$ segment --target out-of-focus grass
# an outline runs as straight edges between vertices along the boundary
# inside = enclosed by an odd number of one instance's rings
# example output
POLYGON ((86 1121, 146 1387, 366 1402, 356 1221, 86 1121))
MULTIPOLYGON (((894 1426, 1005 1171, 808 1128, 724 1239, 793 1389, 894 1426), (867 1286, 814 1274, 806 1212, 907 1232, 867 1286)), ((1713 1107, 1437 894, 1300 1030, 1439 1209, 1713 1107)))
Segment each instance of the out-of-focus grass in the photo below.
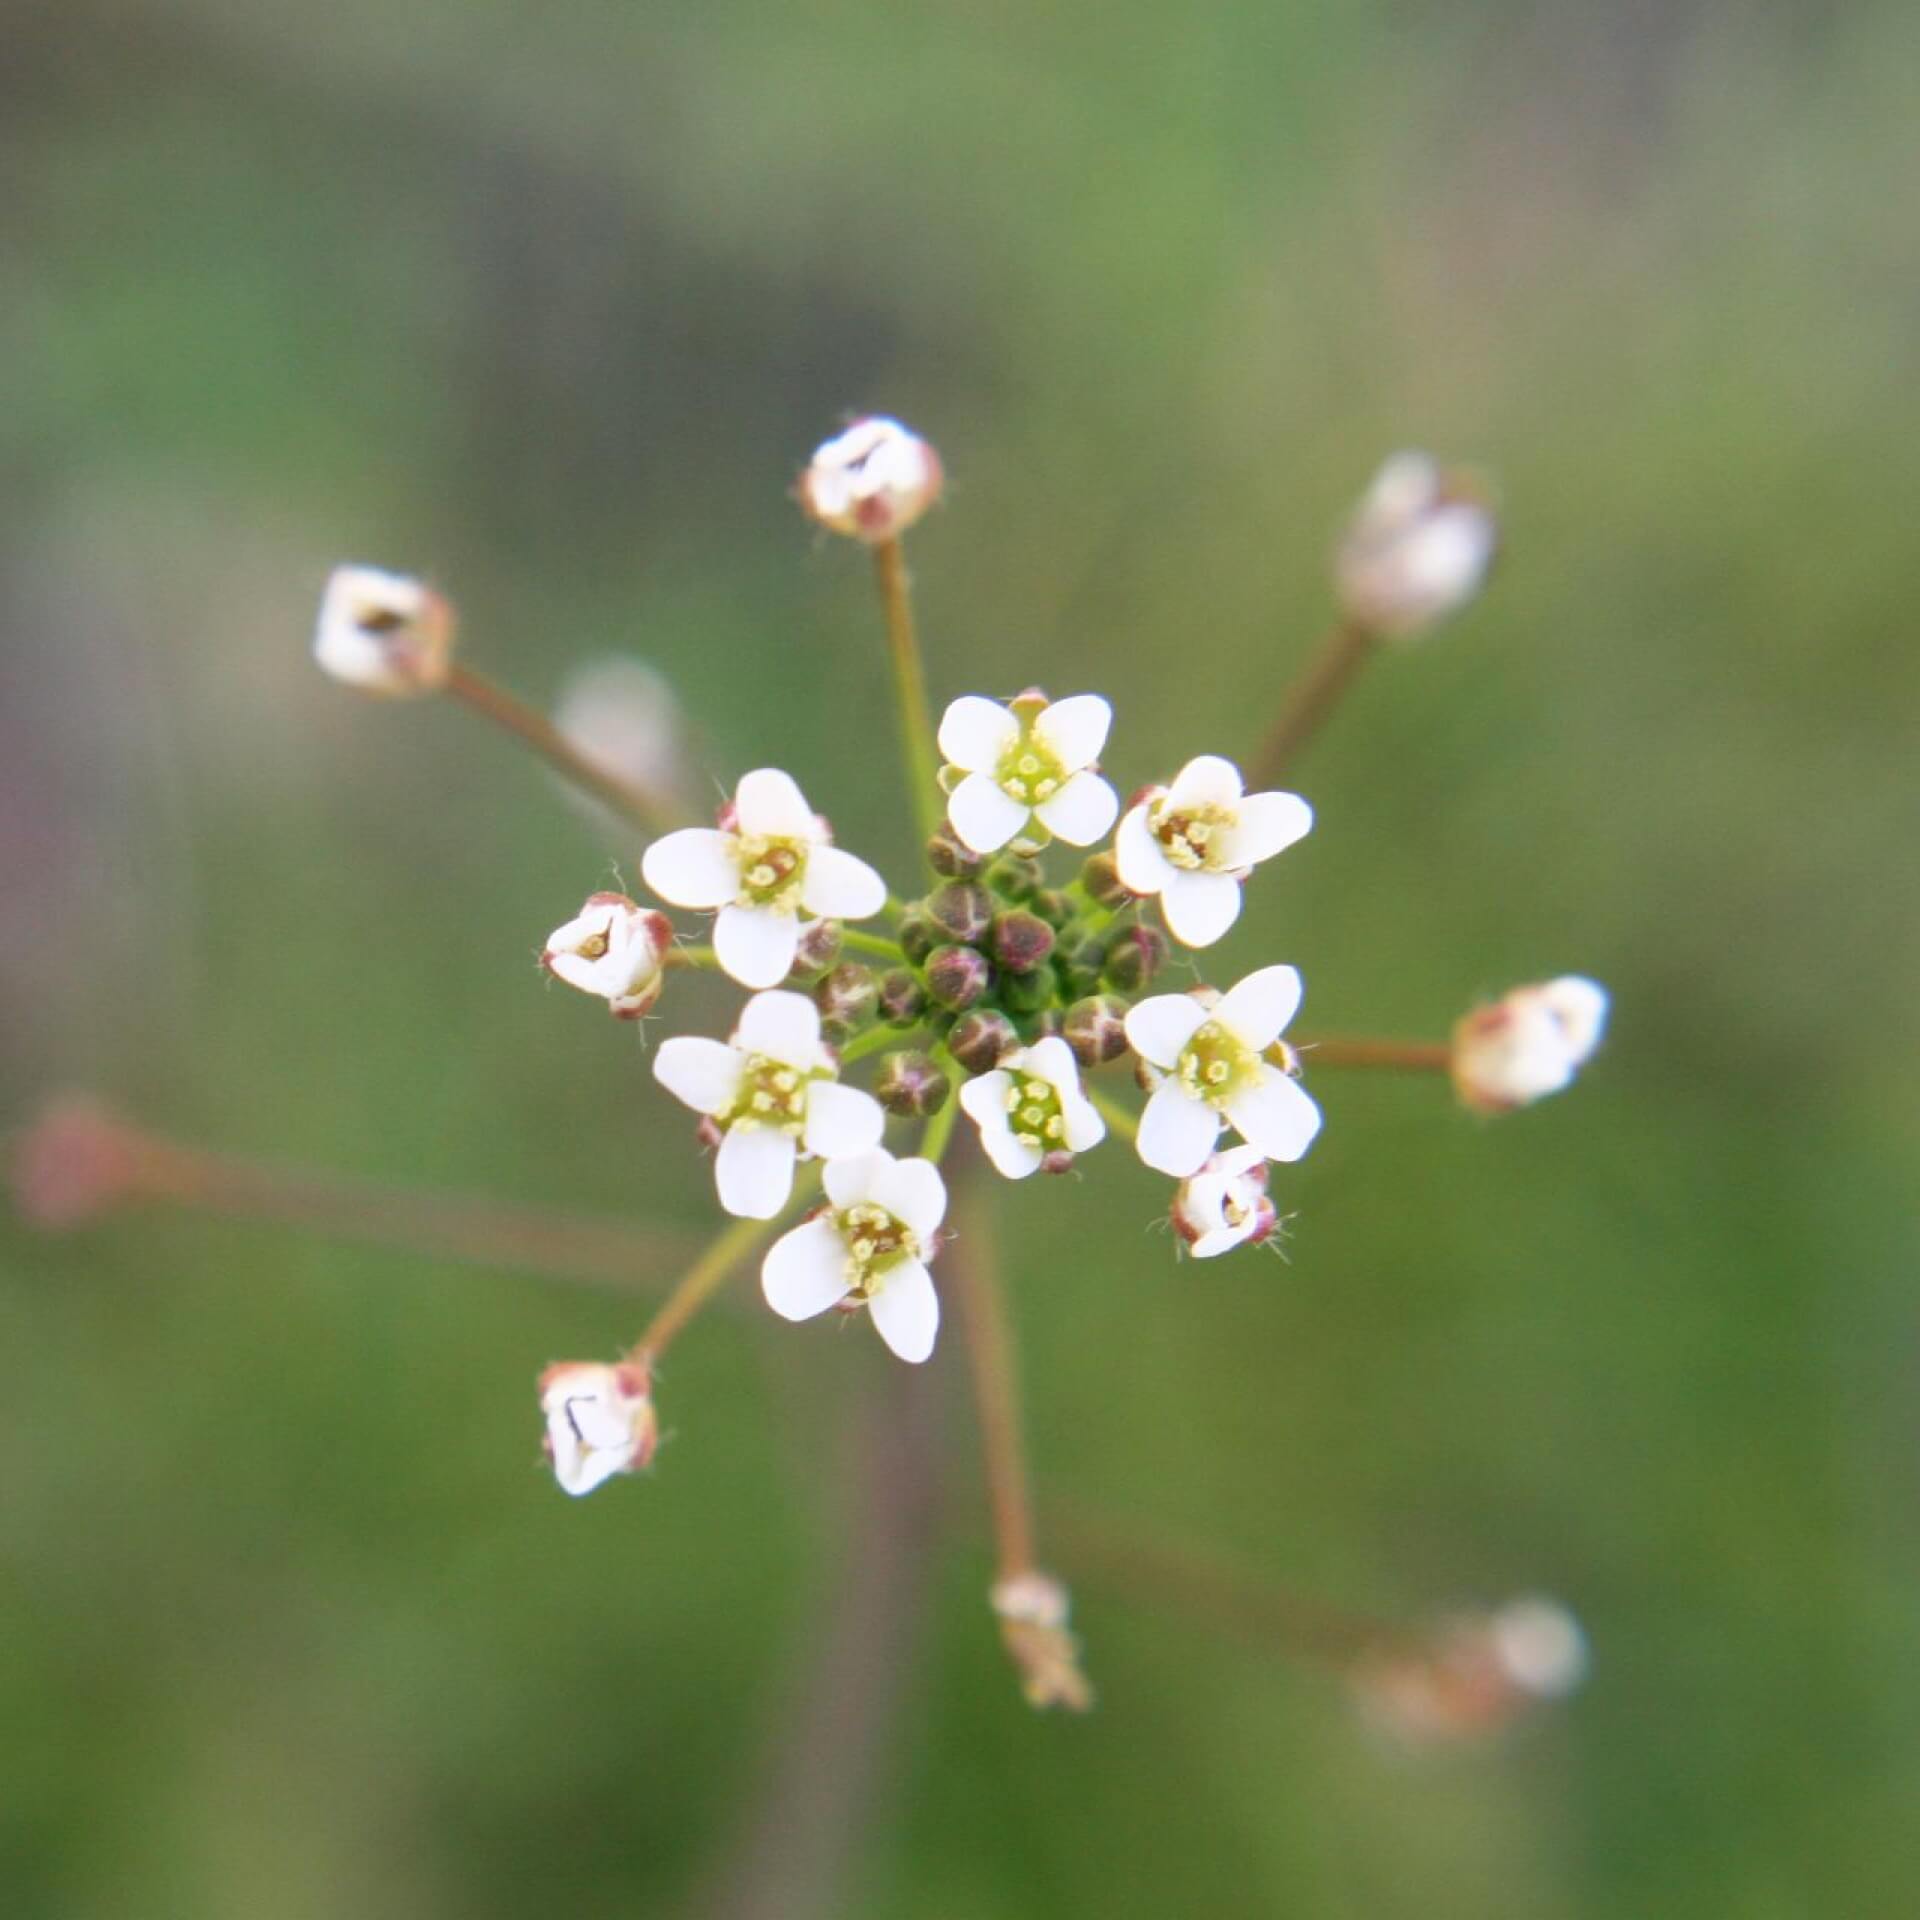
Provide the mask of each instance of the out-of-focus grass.
MULTIPOLYGON (((1916 1786, 1913 1049, 1915 356, 1909 9, 1473 8, 772 9, 173 4, 25 13, 5 60, 0 583, 6 1118, 58 1081, 90 1080, 179 1131, 332 1164, 698 1223, 708 1208, 634 1036, 540 986, 531 953, 611 860, 543 783, 450 712, 372 709, 315 680, 302 649, 317 583, 342 554, 428 570, 457 592, 474 654, 541 696, 586 652, 630 648, 671 674, 726 774, 788 764, 852 845, 904 860, 885 689, 859 556, 813 544, 782 496, 793 465, 844 406, 893 407, 939 440, 953 497, 915 549, 936 692, 1097 685, 1115 699, 1118 779, 1247 742, 1322 618, 1324 540, 1380 452, 1409 440, 1485 461, 1507 497, 1509 555, 1483 609, 1374 674, 1302 774, 1320 829, 1262 879, 1217 971, 1298 960, 1314 1025, 1436 1031, 1477 993, 1576 966, 1615 989, 1613 1043, 1575 1095, 1483 1128, 1426 1086, 1326 1080, 1327 1134, 1285 1186, 1292 1260, 1177 1269, 1150 1227, 1159 1188, 1116 1149, 1070 1187, 1002 1196, 1039 1460, 1052 1487, 1334 1594, 1410 1613, 1544 1584, 1582 1609, 1597 1649, 1589 1693, 1510 1747, 1414 1762, 1369 1740, 1329 1689, 1089 1586, 1079 1605, 1105 1704, 1087 1724, 1031 1722, 984 1627, 981 1555, 956 1546, 845 1910, 865 1914, 1737 1915, 1904 1911, 1916 1786)), ((732 1841, 835 1551, 835 1433, 879 1352, 738 1319, 690 1335, 665 1386, 674 1441, 652 1481, 573 1506, 536 1469, 530 1380, 550 1357, 611 1352, 634 1328, 623 1303, 174 1219, 0 1245, 1 1749, 7 1911, 65 1916, 515 1914, 569 1900, 673 1912, 732 1841)))

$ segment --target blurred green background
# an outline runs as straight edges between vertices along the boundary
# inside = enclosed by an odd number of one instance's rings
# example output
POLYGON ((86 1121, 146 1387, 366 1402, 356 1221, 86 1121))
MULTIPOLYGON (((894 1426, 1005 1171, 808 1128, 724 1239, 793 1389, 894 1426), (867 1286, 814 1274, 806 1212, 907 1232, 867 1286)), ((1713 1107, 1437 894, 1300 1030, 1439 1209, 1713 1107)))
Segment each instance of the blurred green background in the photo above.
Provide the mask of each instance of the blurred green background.
MULTIPOLYGON (((469 654, 544 701, 576 660, 619 649, 659 665, 696 718, 709 776, 788 765, 850 844, 903 874, 909 852, 866 568, 803 527, 784 489, 847 408, 894 410, 937 440, 953 484, 914 550, 935 691, 1102 688, 1119 711, 1109 765, 1124 788, 1199 750, 1244 750, 1326 617, 1325 544, 1382 453, 1422 443, 1499 475, 1509 546, 1484 605, 1372 674, 1301 771, 1320 829, 1263 878, 1213 974, 1286 957, 1307 974, 1307 1026, 1436 1034, 1479 993, 1574 969, 1614 989, 1612 1044, 1575 1093, 1487 1126, 1420 1082, 1321 1077, 1328 1131, 1284 1185, 1292 1259, 1178 1267, 1151 1227, 1163 1189, 1122 1151, 998 1197, 1047 1493, 1329 1596, 1412 1619, 1542 1586, 1578 1607, 1595 1646, 1587 1692, 1504 1742, 1410 1755, 1370 1734, 1338 1687, 1087 1576, 1075 1584, 1101 1709, 1071 1724, 1022 1709, 980 1605, 988 1566, 957 1341, 909 1386, 875 1344, 718 1315, 673 1355, 660 1470, 576 1505, 539 1470, 532 1378, 549 1359, 617 1351, 641 1302, 171 1215, 46 1240, 0 1225, 0 1902, 22 1920, 688 1915, 1782 1916, 1910 1913, 1920 1899, 1914 1028, 1919 300, 1911 5, 1547 4, 556 5, 15 1, 0 30, 0 1126, 57 1086, 90 1085, 189 1139, 704 1230, 712 1203, 636 1034, 538 980, 532 955, 624 851, 459 712, 364 704, 311 670, 307 629, 326 568, 345 557, 428 572, 461 601, 469 654), (863 1476, 931 1423, 948 1492, 896 1594, 845 1574, 863 1476), (876 1765, 836 1798, 833 1714, 808 1716, 835 1626, 871 1605, 894 1623, 827 1669, 879 1729, 876 1765)), ((678 1008, 717 1028, 730 997, 692 981, 678 1008)))

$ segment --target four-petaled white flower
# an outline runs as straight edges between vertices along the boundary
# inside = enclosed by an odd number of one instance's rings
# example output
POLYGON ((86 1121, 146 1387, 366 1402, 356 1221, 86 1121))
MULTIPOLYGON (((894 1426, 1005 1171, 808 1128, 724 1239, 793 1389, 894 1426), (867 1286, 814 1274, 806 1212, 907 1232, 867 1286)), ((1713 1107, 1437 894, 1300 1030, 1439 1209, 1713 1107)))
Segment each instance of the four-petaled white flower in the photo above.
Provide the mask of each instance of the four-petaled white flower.
POLYGON ((1082 694, 1051 702, 1040 693, 1018 696, 1009 707, 981 696, 967 695, 950 704, 939 727, 938 746, 947 764, 965 774, 948 799, 948 817, 956 835, 978 854, 995 852, 1038 824, 1048 833, 1074 846, 1089 846, 1106 835, 1119 810, 1114 788, 1094 770, 1111 726, 1112 708, 1100 695, 1082 694))
POLYGON ((1551 981, 1517 987, 1491 1004, 1472 1010, 1457 1023, 1453 1037, 1452 1072, 1457 1094, 1465 1105, 1487 1114, 1509 1111, 1566 1088, 1600 1043, 1610 1003, 1604 987, 1582 976, 1564 976, 1551 981))
POLYGON ((1136 1146, 1145 1163, 1180 1180, 1197 1173, 1211 1156, 1222 1124, 1232 1124, 1245 1142, 1271 1160, 1294 1162, 1304 1154, 1321 1126, 1320 1110, 1287 1071, 1267 1057, 1301 1001, 1302 981, 1295 967, 1277 964, 1248 975, 1211 1007, 1186 994, 1157 996, 1135 1004, 1126 1017, 1126 1032, 1136 1054, 1163 1074, 1140 1119, 1136 1146))
POLYGON ((643 1470, 651 1462, 659 1431, 646 1369, 630 1362, 617 1365, 571 1362, 551 1366, 540 1378, 539 1389, 547 1430, 544 1448, 560 1487, 572 1496, 586 1495, 615 1475, 643 1470))
POLYGON ((866 1307, 881 1338, 899 1358, 918 1364, 933 1351, 939 1323, 939 1304, 927 1266, 946 1207, 946 1189, 937 1168, 924 1158, 897 1159, 882 1149, 829 1163, 823 1172, 828 1207, 775 1241, 762 1266, 762 1289, 770 1306, 788 1320, 805 1320, 835 1307, 866 1307))
POLYGON ((944 476, 935 448, 895 420, 881 415, 860 419, 816 450, 795 489, 802 507, 815 521, 834 532, 876 545, 896 537, 918 520, 939 497, 944 476))
POLYGON ((1105 1138, 1106 1125, 1083 1091, 1077 1061, 1068 1043, 1056 1034, 1005 1057, 999 1067, 966 1082, 959 1091, 960 1104, 979 1129, 982 1146, 998 1172, 1015 1180, 1032 1175, 1056 1155, 1071 1156, 1088 1150, 1105 1138))
POLYGON ((871 1094, 837 1084, 835 1060, 820 1039, 820 1015, 812 1001, 799 993, 778 990, 759 993, 747 1001, 730 1044, 691 1035, 664 1040, 654 1058, 655 1079, 689 1107, 710 1118, 723 1133, 714 1164, 719 1200, 728 1213, 754 1219, 773 1218, 785 1205, 791 1192, 796 1158, 801 1151, 829 1160, 868 1152, 880 1145, 885 1114, 871 1094))
POLYGON ((579 990, 605 999, 616 1018, 635 1019, 644 1015, 658 999, 663 983, 664 958, 673 942, 673 927, 663 914, 640 906, 618 892, 597 892, 589 896, 579 914, 549 935, 540 962, 552 976, 579 990))
POLYGON ((1409 638, 1471 599, 1484 580, 1497 546, 1497 523, 1484 498, 1458 475, 1446 473, 1426 453, 1404 452, 1389 458, 1376 476, 1339 544, 1335 562, 1336 589, 1346 618, 1368 634, 1409 638))
POLYGON ((326 583, 312 647, 317 664, 331 676, 364 692, 399 697, 429 693, 444 685, 450 673, 455 629, 454 610, 445 598, 415 578, 361 565, 342 565, 334 568, 326 583))
POLYGON ((1206 754, 1189 761, 1168 788, 1153 788, 1122 818, 1114 849, 1120 880, 1133 894, 1158 896, 1169 932, 1190 948, 1210 947, 1230 929, 1240 913, 1242 884, 1253 867, 1302 839, 1314 824, 1311 806, 1297 794, 1279 791, 1245 794, 1239 769, 1223 758, 1206 754))
POLYGON ((1243 1145, 1212 1155, 1202 1167, 1177 1186, 1171 1206, 1171 1224, 1194 1258, 1217 1257, 1243 1244, 1257 1244, 1273 1233, 1278 1217, 1267 1191, 1268 1164, 1258 1147, 1243 1145))
POLYGON ((886 902, 886 885, 873 867, 832 845, 828 824, 811 810, 792 776, 776 769, 759 769, 742 777, 717 829, 682 829, 653 842, 643 857, 642 870, 649 886, 667 901, 692 909, 719 909, 714 929, 715 954, 721 968, 744 986, 773 987, 785 978, 795 958, 801 910, 823 918, 860 919, 878 913, 886 902))

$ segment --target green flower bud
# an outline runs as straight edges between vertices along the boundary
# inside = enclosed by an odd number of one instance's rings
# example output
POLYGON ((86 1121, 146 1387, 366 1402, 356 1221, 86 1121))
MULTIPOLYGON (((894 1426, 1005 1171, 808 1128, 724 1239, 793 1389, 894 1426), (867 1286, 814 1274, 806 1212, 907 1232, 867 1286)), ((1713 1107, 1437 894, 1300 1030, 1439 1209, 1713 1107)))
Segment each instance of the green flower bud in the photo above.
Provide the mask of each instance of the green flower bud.
POLYGON ((842 946, 841 923, 833 920, 819 920, 807 924, 800 933, 794 961, 788 976, 789 983, 804 985, 813 983, 837 964, 842 946))
POLYGON ((1097 936, 1081 942, 1070 951, 1062 954, 1059 965, 1062 978, 1069 992, 1077 996, 1094 993, 1100 988, 1105 966, 1106 940, 1097 936))
POLYGON ((927 842, 927 857, 934 871, 947 878, 966 880, 976 878, 986 864, 986 857, 969 848, 953 832, 950 826, 943 825, 927 842))
POLYGON ((926 969, 926 989, 934 1002, 957 1013, 972 1007, 983 997, 992 982, 992 970, 984 957, 972 947, 951 944, 935 948, 928 958, 926 969))
POLYGON ((1038 860, 1026 855, 1002 852, 987 868, 984 877, 985 884, 997 895, 1006 899, 1025 900, 1043 885, 1043 870, 1038 860))
POLYGON ((990 950, 1002 967, 1012 974, 1029 974, 1045 964, 1055 945, 1054 929, 1034 913, 1020 909, 1011 909, 998 914, 991 923, 990 950))
POLYGON ((1031 972, 1002 974, 1000 982, 1000 996, 1008 1011, 1017 1014, 1036 1012, 1053 1004, 1058 990, 1057 978, 1052 968, 1043 966, 1031 972))
POLYGON ((859 963, 849 962, 833 968, 813 988, 813 999, 821 1014, 823 1031, 830 1040, 845 1039, 873 1018, 878 1002, 878 985, 871 969, 859 963))
POLYGON ((1107 944, 1104 970, 1106 979, 1124 992, 1134 993, 1146 986, 1165 962, 1169 951, 1167 938, 1156 928, 1143 924, 1122 927, 1112 935, 1107 944))
POLYGON ((928 1118, 942 1109, 951 1095, 951 1082, 927 1053, 919 1051, 897 1051, 882 1055, 873 1086, 874 1095, 888 1112, 906 1118, 928 1118))
POLYGON ((967 1072, 976 1076, 993 1070, 1005 1056, 1020 1046, 1020 1035, 1005 1014, 990 1008, 965 1013, 955 1023, 947 1041, 948 1049, 967 1072))
POLYGON ((921 904, 907 908, 902 915, 897 929, 896 936, 910 964, 918 966, 923 964, 942 936, 921 904))
POLYGON ((1109 850, 1092 854, 1082 866, 1080 877, 1082 885, 1092 901, 1103 908, 1119 906, 1133 897, 1120 880, 1116 858, 1109 850))
POLYGON ((1077 1001, 1067 1010, 1062 1030, 1080 1063, 1090 1069, 1120 1057, 1129 1049, 1124 1024, 1129 1002, 1115 995, 1095 995, 1077 1001))
POLYGON ((924 902, 927 912, 938 931, 946 939, 965 944, 978 944, 986 934, 993 914, 993 900, 983 887, 967 882, 955 881, 937 890, 924 902))
POLYGON ((1066 893, 1058 889, 1042 888, 1033 894, 1029 902, 1030 909, 1056 930, 1064 928, 1074 916, 1074 906, 1066 893))
POLYGON ((927 996, 918 978, 909 970, 902 968, 889 971, 880 978, 878 985, 878 1006, 881 1017, 895 1027, 910 1027, 919 1021, 927 1006, 927 996))

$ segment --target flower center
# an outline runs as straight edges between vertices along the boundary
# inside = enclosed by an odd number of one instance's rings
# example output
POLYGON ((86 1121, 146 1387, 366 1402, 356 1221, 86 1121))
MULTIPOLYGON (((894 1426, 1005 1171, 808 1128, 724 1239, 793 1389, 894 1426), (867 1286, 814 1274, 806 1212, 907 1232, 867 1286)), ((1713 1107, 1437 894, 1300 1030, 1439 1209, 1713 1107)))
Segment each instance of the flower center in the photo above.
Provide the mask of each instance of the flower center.
POLYGON ((1217 1107, 1223 1106, 1259 1069, 1258 1056, 1222 1024, 1209 1020, 1198 1029, 1177 1062, 1176 1073, 1182 1087, 1192 1097, 1217 1107))
POLYGON ((1151 811, 1149 826, 1170 864, 1185 871, 1219 870, 1226 864, 1222 848, 1224 831, 1233 825, 1233 817, 1222 808, 1206 805, 1172 808, 1163 801, 1151 811))
POLYGON ((995 776, 997 784, 1008 796, 1029 807, 1038 805, 1059 791, 1066 778, 1065 771, 1057 757, 1037 741, 1028 730, 1023 729, 1020 739, 1002 756, 995 776))
POLYGON ((786 909, 796 906, 807 857, 802 843, 786 838, 740 836, 736 846, 741 889, 739 904, 786 909))
POLYGON ((860 1203, 837 1212, 834 1222, 847 1248, 850 1287, 862 1300, 870 1297, 887 1273, 904 1260, 918 1257, 918 1241, 909 1228, 890 1212, 869 1203, 860 1203))
POLYGON ((736 1102, 723 1123, 728 1127, 774 1127, 794 1137, 801 1133, 806 1114, 808 1075, 783 1062, 758 1054, 747 1057, 736 1102))
POLYGON ((1013 1075, 1006 1097, 1009 1124, 1016 1140, 1034 1150, 1044 1153, 1064 1146, 1064 1125, 1059 1094, 1053 1086, 1039 1078, 1013 1075))
POLYGON ((588 960, 597 960, 606 956, 611 945, 608 932, 603 930, 588 935, 576 944, 574 951, 577 957, 588 960))

